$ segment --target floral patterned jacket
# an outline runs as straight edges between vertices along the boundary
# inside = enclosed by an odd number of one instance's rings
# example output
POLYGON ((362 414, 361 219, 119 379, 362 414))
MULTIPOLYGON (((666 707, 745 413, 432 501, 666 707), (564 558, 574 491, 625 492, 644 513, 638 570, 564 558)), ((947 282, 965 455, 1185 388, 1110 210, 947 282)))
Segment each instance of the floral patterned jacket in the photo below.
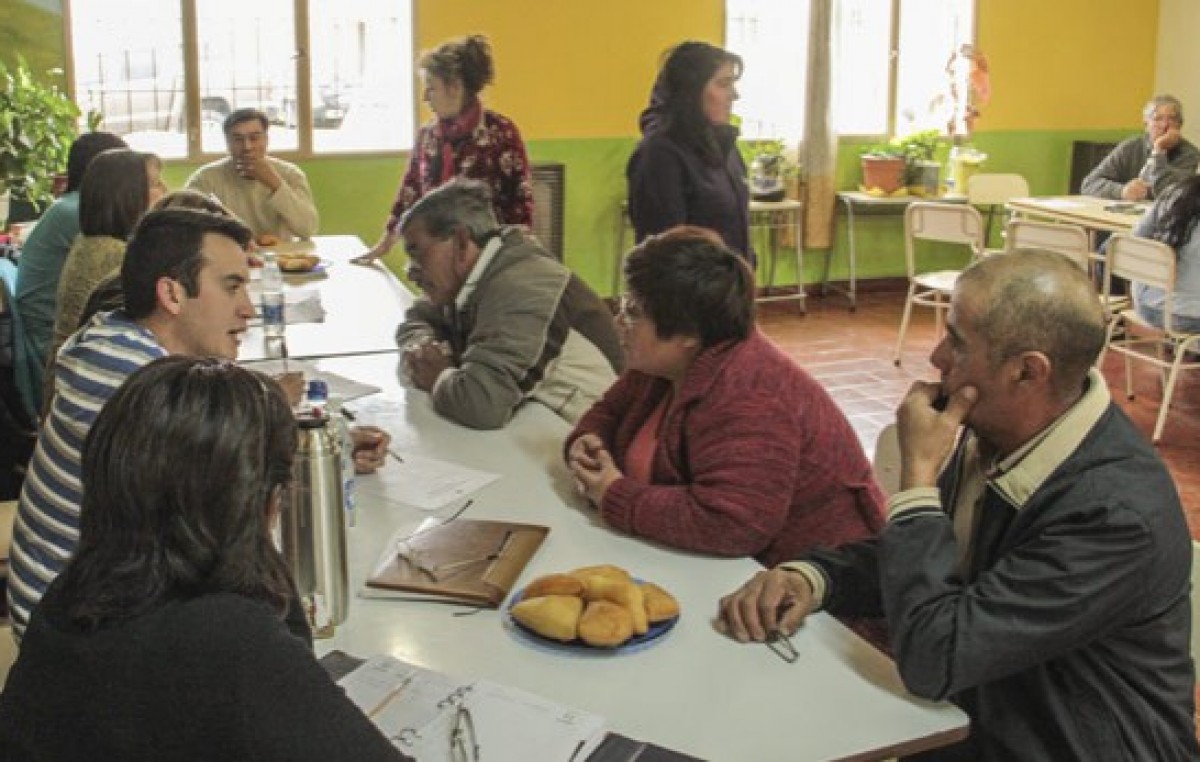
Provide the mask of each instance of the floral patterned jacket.
MULTIPOLYGON (((515 124, 509 119, 490 110, 479 109, 474 125, 468 127, 467 135, 453 147, 455 170, 452 176, 461 176, 482 181, 490 187, 495 211, 500 224, 532 227, 533 199, 531 175, 526 149, 515 124)), ((392 208, 387 225, 387 232, 394 232, 403 213, 427 193, 442 184, 444 175, 440 171, 441 157, 446 139, 444 123, 436 119, 420 128, 410 163, 392 208)))

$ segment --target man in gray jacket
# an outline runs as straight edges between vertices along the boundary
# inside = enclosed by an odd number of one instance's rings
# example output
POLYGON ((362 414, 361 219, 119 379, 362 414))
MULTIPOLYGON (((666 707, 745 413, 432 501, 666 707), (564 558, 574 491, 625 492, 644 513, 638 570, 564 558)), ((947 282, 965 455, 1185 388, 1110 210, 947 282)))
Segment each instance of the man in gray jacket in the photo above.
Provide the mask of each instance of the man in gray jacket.
POLYGON ((476 181, 456 179, 425 196, 407 212, 399 224, 409 258, 407 277, 425 293, 408 312, 397 333, 405 371, 414 386, 430 393, 433 407, 444 416, 471 428, 490 429, 502 427, 527 398, 541 402, 572 423, 612 384, 624 361, 611 312, 590 288, 518 228, 499 228, 486 186, 476 181))
POLYGON ((1084 194, 1106 198, 1139 201, 1159 198, 1170 187, 1185 178, 1194 175, 1200 162, 1200 150, 1180 135, 1183 122, 1182 103, 1171 95, 1158 95, 1151 99, 1144 108, 1145 133, 1128 139, 1119 144, 1083 181, 1082 190, 1084 194))

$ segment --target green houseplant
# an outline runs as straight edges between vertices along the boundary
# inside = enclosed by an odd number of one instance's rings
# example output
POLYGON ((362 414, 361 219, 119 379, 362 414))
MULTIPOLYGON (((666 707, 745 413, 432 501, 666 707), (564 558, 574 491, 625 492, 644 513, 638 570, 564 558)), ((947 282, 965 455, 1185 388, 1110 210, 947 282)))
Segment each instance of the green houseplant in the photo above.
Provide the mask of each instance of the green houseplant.
MULTIPOLYGON (((39 207, 51 201, 55 175, 65 170, 69 148, 78 131, 79 109, 55 83, 38 81, 23 58, 19 56, 16 67, 0 62, 0 194, 6 193, 39 207)), ((61 69, 47 72, 47 78, 61 77, 61 69)), ((88 116, 90 125, 99 121, 98 115, 93 114, 88 116)))
POLYGON ((768 201, 777 201, 786 197, 789 184, 800 176, 800 166, 788 152, 783 139, 755 139, 738 141, 738 148, 749 173, 749 182, 753 199, 768 201))

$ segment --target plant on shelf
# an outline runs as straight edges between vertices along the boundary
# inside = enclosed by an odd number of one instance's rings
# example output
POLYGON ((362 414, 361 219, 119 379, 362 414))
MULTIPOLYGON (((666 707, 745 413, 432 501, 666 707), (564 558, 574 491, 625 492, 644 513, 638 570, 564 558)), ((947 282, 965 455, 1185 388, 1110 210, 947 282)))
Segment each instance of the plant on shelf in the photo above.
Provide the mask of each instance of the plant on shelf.
POLYGON ((907 161, 906 174, 906 181, 910 191, 919 195, 936 195, 939 189, 940 175, 940 164, 935 158, 944 136, 937 129, 929 129, 915 132, 894 141, 902 150, 907 161))
POLYGON ((787 195, 788 184, 800 176, 800 166, 789 153, 783 139, 755 139, 738 141, 738 147, 749 174, 749 182, 752 198, 762 201, 780 201, 787 195))
MULTIPOLYGON (((18 56, 17 66, 9 66, 0 60, 0 194, 10 193, 15 199, 23 199, 39 207, 51 201, 55 175, 65 170, 69 148, 78 131, 79 109, 56 84, 41 82, 33 75, 23 57, 18 56)), ((99 115, 89 114, 89 125, 93 126, 99 122, 99 115)), ((61 77, 61 70, 47 71, 47 78, 61 77)))
POLYGON ((872 195, 890 195, 898 192, 905 187, 905 180, 907 168, 907 161, 903 148, 893 141, 870 144, 861 150, 861 159, 863 178, 863 190, 872 195))

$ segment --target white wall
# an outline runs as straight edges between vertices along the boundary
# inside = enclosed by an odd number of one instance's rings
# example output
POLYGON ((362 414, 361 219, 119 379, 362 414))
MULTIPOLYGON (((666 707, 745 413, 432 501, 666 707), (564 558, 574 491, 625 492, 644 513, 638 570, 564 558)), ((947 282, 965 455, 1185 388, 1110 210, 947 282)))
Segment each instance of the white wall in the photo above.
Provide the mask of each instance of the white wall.
POLYGON ((1200 3, 1195 0, 1160 0, 1155 89, 1156 93, 1171 93, 1184 103, 1186 121, 1183 128, 1184 135, 1195 144, 1200 145, 1200 45, 1197 45, 1196 34, 1200 27, 1200 3))

